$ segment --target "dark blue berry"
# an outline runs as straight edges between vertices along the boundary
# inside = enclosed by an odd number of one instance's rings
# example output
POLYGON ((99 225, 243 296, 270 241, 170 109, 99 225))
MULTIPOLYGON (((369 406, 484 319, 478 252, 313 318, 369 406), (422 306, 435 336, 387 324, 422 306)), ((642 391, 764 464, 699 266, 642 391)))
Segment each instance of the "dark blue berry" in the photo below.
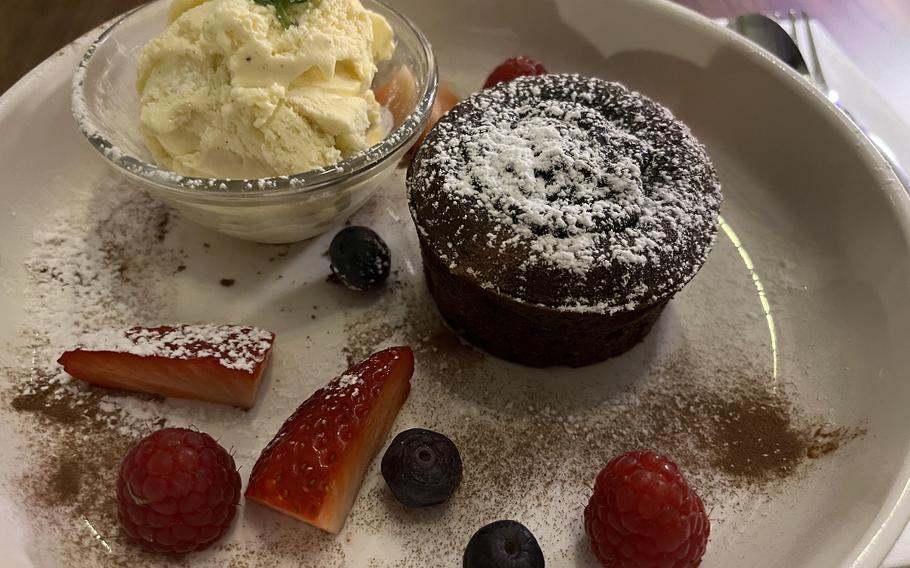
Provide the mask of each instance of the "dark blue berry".
POLYGON ((410 507, 425 507, 439 504, 448 500, 460 484, 462 477, 462 462, 458 449, 448 437, 432 431, 421 429, 411 429, 400 433, 396 436, 383 456, 381 463, 381 473, 396 498, 404 505, 410 507))
POLYGON ((360 226, 351 226, 339 231, 332 240, 330 247, 331 266, 333 273, 343 285, 351 289, 360 291, 372 289, 382 285, 389 276, 391 255, 388 246, 372 229, 360 226))
POLYGON ((545 563, 542 551, 537 541, 531 532, 523 524, 509 520, 500 520, 487 525, 478 530, 470 540, 466 548, 463 559, 463 568, 544 568, 545 563))

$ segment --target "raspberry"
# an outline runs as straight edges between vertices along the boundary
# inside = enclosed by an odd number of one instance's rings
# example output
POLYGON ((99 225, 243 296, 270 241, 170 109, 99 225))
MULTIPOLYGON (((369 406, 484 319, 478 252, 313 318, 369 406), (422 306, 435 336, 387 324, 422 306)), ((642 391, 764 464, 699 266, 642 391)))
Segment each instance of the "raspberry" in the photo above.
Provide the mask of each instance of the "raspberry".
POLYGON ((656 566, 671 568, 692 568, 698 566, 705 551, 710 531, 710 525, 701 499, 690 487, 674 463, 668 459, 652 452, 630 452, 613 458, 599 474, 595 484, 594 492, 584 512, 585 530, 591 540, 593 552, 603 566, 621 568, 642 568, 656 566))
POLYGON ((204 549, 210 546, 228 530, 236 513, 240 495, 241 480, 232 457, 209 435, 182 428, 166 428, 153 433, 142 440, 130 450, 122 463, 118 483, 119 519, 126 533, 155 551, 180 554, 204 549))
POLYGON ((484 89, 492 87, 503 82, 508 82, 523 76, 542 75, 547 74, 547 71, 541 63, 527 56, 519 56, 508 59, 498 66, 488 77, 484 85, 484 89))

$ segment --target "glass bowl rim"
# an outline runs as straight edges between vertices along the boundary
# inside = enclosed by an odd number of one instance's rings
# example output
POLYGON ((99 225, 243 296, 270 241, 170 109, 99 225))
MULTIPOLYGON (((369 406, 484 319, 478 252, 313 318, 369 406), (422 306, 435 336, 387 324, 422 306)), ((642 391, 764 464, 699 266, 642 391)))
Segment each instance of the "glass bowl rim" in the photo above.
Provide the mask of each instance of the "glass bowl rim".
POLYGON ((361 178, 393 157, 404 147, 414 142, 424 127, 432 109, 438 86, 438 68, 431 45, 426 37, 409 18, 382 0, 369 0, 398 18, 416 39, 426 60, 427 72, 423 78, 424 88, 418 92, 417 104, 404 122, 394 129, 380 142, 341 161, 309 171, 289 175, 247 179, 225 179, 184 176, 132 156, 102 135, 90 117, 85 95, 85 80, 88 69, 98 48, 112 38, 116 30, 136 14, 159 3, 153 0, 126 12, 102 32, 84 54, 73 78, 72 112, 82 133, 91 144, 108 162, 130 177, 181 198, 221 201, 225 200, 262 198, 269 199, 313 194, 342 182, 361 178))

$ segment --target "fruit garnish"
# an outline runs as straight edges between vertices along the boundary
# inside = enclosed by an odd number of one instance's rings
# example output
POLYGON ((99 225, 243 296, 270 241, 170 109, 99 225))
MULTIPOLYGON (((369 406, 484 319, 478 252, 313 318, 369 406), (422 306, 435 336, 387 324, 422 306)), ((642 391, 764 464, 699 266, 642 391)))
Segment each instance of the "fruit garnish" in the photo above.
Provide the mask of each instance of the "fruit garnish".
POLYGON ((391 261, 391 254, 389 248, 379 235, 369 228, 360 226, 351 226, 343 229, 336 234, 331 243, 330 248, 331 269, 335 277, 346 287, 358 291, 370 290, 381 286, 389 276, 391 261))
POLYGON ((462 478, 462 462, 460 454, 454 443, 443 434, 423 429, 411 429, 400 433, 395 437, 383 456, 381 463, 381 473, 395 497, 404 505, 410 507, 425 507, 439 504, 448 500, 458 487, 462 478))
POLYGON ((307 399, 287 420, 260 456, 251 473, 245 497, 334 534, 340 531, 359 491, 369 464, 385 440, 398 412, 408 396, 414 365, 413 353, 409 347, 394 347, 377 353, 351 368, 307 399))
POLYGON ((519 56, 508 59, 498 66, 488 77, 484 85, 484 89, 492 87, 503 82, 508 82, 523 76, 543 75, 548 73, 544 66, 539 62, 527 56, 519 56))
POLYGON ((388 81, 374 90, 374 95, 379 104, 389 110, 393 117, 395 127, 401 125, 412 114, 417 102, 417 84, 413 75, 408 67, 403 66, 396 70, 388 81))
POLYGON ((489 524, 478 530, 471 538, 466 548, 463 559, 463 568, 544 568, 545 564, 543 553, 536 539, 530 531, 522 524, 511 520, 500 520, 489 524))
POLYGON ((461 99, 457 94, 453 88, 442 82, 437 89, 437 95, 431 110, 431 113, 424 131, 409 152, 414 153, 418 148, 434 125, 438 122, 441 117, 459 103, 461 99))
POLYGON ((629 452, 612 459, 598 475, 593 494, 584 512, 585 529, 590 539, 594 553, 603 566, 608 567, 622 565, 630 568, 660 566, 675 568, 693 568, 699 565, 705 551, 710 531, 710 524, 701 499, 690 487, 676 465, 667 458, 652 452, 629 452))
MULTIPOLYGON (((394 119, 395 126, 399 125, 407 119, 413 111, 417 103, 417 85, 413 75, 407 67, 401 67, 392 76, 390 80, 375 90, 374 94, 378 102, 390 111, 394 119)), ((426 126, 417 141, 408 152, 413 153, 419 146, 430 130, 442 116, 457 104, 461 100, 453 87, 445 83, 440 83, 437 89, 437 93, 426 126)))
POLYGON ((209 435, 184 428, 166 428, 155 432, 144 438, 128 452, 121 465, 117 486, 118 514, 122 527, 128 535, 155 551, 179 554, 206 549, 227 532, 235 516, 240 496, 241 481, 232 456, 209 435))
POLYGON ((83 336, 78 347, 63 354, 57 361, 69 375, 93 385, 152 393, 170 397, 196 399, 248 408, 254 405, 258 388, 268 366, 275 337, 274 333, 253 327, 221 325, 179 325, 150 328, 135 327, 123 330, 103 330, 83 336))

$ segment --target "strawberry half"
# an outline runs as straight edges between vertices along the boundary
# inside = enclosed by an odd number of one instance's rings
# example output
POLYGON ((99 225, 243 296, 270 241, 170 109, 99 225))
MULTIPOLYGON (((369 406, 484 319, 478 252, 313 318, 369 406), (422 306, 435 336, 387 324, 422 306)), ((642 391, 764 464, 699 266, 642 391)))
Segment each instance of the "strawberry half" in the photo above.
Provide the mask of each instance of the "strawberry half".
POLYGON ((361 486, 369 464, 379 450, 409 393, 414 364, 413 353, 409 347, 395 347, 377 353, 356 365, 315 393, 290 416, 260 456, 251 473, 245 494, 246 498, 287 514, 336 535, 342 528, 361 486))
POLYGON ((66 372, 75 378, 99 386, 146 392, 171 397, 196 399, 248 408, 255 403, 258 387, 267 369, 275 337, 274 333, 253 327, 220 325, 181 325, 150 328, 136 327, 124 330, 105 330, 85 335, 76 349, 64 353, 58 360, 66 372))

